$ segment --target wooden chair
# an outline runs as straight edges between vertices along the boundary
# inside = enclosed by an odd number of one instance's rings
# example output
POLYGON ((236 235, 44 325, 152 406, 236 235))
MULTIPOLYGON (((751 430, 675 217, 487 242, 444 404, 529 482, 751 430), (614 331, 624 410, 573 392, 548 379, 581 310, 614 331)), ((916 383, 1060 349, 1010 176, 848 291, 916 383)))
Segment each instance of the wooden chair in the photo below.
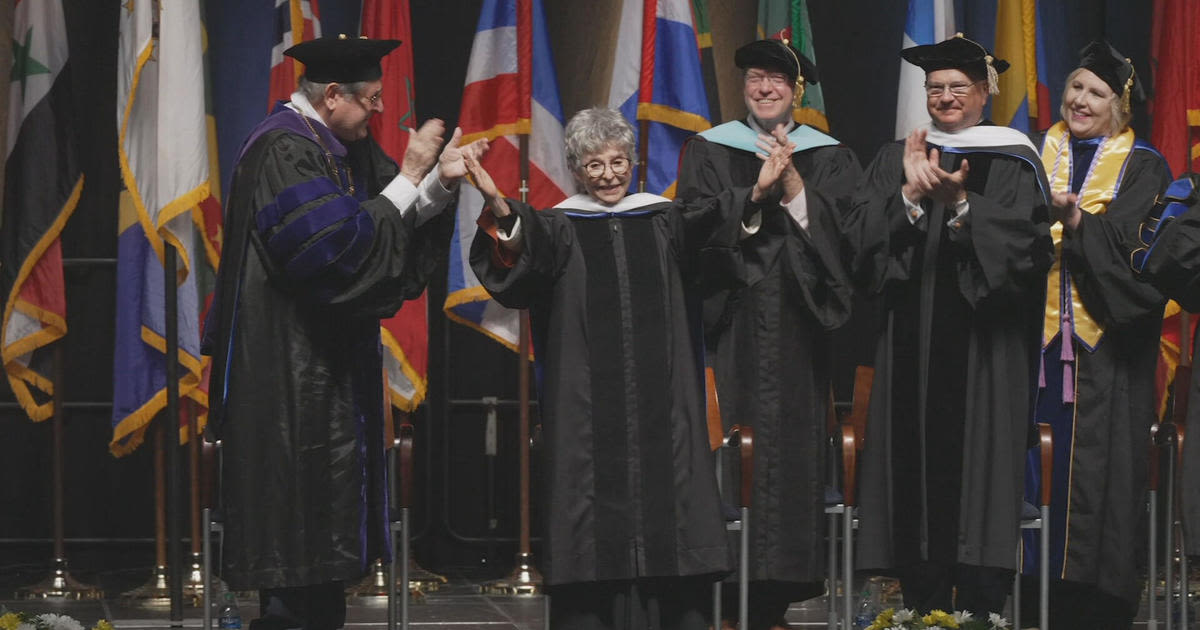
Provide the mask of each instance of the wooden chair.
POLYGON ((853 540, 858 521, 856 516, 857 494, 857 457, 865 443, 865 433, 870 395, 874 377, 874 367, 858 366, 855 373, 853 396, 847 412, 837 413, 830 395, 831 416, 828 427, 833 453, 831 463, 840 455, 840 475, 834 475, 825 510, 828 517, 828 616, 827 627, 831 630, 838 628, 840 619, 844 628, 849 628, 853 618, 852 586, 854 573, 853 540), (841 579, 840 615, 838 592, 839 574, 841 579), (842 554, 837 554, 839 538, 842 545, 842 554))

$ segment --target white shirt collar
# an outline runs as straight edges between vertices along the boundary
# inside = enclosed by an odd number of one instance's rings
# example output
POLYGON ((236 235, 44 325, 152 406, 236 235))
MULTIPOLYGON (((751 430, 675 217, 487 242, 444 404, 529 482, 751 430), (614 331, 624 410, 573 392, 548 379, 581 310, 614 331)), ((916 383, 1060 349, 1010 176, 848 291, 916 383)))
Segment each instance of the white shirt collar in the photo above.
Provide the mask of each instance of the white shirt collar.
POLYGON ((304 95, 299 90, 291 94, 290 101, 284 105, 309 118, 319 122, 328 128, 328 126, 320 115, 304 95))
MULTIPOLYGON (((746 120, 751 129, 758 134, 770 135, 769 131, 763 129, 753 115, 748 115, 746 120)), ((783 132, 786 134, 791 132, 796 126, 796 122, 789 116, 788 121, 783 132)))

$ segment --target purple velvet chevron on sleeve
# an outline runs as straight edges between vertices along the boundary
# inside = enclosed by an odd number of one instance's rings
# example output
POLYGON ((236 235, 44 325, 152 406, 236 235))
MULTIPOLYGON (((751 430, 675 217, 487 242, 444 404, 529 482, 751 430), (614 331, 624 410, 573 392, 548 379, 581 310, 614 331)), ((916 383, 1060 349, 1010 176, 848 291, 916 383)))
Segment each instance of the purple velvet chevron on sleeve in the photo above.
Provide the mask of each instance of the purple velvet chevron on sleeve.
POLYGON ((352 197, 348 195, 329 179, 321 177, 294 185, 280 192, 271 203, 260 209, 255 216, 256 228, 268 254, 278 268, 283 270, 292 281, 313 291, 318 299, 327 299, 351 283, 359 269, 370 253, 375 235, 375 225, 369 213, 352 197))

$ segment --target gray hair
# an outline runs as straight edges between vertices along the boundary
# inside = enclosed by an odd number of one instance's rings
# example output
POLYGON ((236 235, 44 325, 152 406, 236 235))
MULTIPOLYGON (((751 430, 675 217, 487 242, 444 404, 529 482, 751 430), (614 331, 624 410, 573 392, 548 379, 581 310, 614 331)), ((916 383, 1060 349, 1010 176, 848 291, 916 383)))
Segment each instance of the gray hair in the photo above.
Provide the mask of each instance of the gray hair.
POLYGON ((570 118, 564 130, 566 155, 569 168, 573 171, 578 171, 583 167, 582 160, 587 155, 604 151, 611 146, 625 152, 632 161, 635 155, 634 129, 616 108, 594 107, 580 111, 570 118))
MULTIPOLYGON (((1108 100, 1111 108, 1111 125, 1107 135, 1112 136, 1122 132, 1129 124, 1132 118, 1132 111, 1124 111, 1122 101, 1122 95, 1114 92, 1113 96, 1108 100)), ((1063 121, 1069 120, 1070 114, 1070 107, 1067 101, 1067 93, 1071 84, 1079 74, 1088 68, 1080 67, 1071 72, 1065 80, 1060 107, 1060 115, 1063 121)))
MULTIPOLYGON (((297 89, 310 103, 315 105, 324 97, 324 93, 329 83, 318 83, 310 81, 307 77, 303 76, 299 79, 297 89)), ((356 94, 366 86, 367 82, 354 82, 352 83, 337 83, 337 90, 339 94, 346 95, 352 95, 356 94)))

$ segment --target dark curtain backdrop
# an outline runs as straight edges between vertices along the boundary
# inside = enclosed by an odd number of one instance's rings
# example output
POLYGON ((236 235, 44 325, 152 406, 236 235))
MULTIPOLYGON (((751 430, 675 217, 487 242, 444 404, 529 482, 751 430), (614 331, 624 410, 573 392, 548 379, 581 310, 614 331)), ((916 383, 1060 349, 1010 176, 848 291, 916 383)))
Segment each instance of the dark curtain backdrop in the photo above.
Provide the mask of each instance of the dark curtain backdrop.
MULTIPOLYGON (((418 556, 430 569, 497 576, 511 568, 516 530, 515 413, 504 408, 499 415, 499 455, 490 458, 484 454, 484 412, 478 407, 450 404, 451 400, 515 399, 516 357, 476 333, 445 321, 438 308, 446 289, 440 281, 431 286, 431 356, 429 401, 413 417, 418 431, 418 556)), ((85 575, 141 576, 152 560, 153 512, 152 450, 148 444, 126 458, 113 460, 107 450, 110 428, 115 265, 102 262, 67 266, 69 336, 64 340, 66 398, 73 403, 94 403, 70 408, 66 414, 66 533, 73 565, 85 575)), ((843 0, 810 3, 817 58, 834 135, 856 151, 864 164, 893 134, 898 55, 906 3, 843 0)), ((62 237, 66 258, 115 258, 119 174, 116 161, 115 59, 119 3, 67 0, 67 17, 86 185, 80 205, 62 237)), ((50 422, 33 424, 11 405, 13 396, 5 384, 0 401, 0 441, 5 447, 0 462, 0 584, 16 583, 41 571, 50 554, 50 422)), ((243 137, 267 109, 267 65, 272 36, 270 0, 205 0, 223 180, 243 137)), ((411 0, 417 115, 421 120, 438 115, 453 126, 458 117, 460 93, 481 0, 411 0)), ((566 114, 603 100, 608 79, 607 59, 615 36, 616 10, 602 2, 544 0, 566 114)), ((1133 59, 1144 76, 1150 28, 1149 3, 1067 0, 1043 3, 1043 25, 1073 51, 1102 33, 1133 59)), ((711 0, 723 119, 744 116, 738 75, 731 62, 733 49, 753 36, 755 1, 711 0)), ((358 33, 358 0, 325 0, 320 7, 324 34, 358 33)), ((991 42, 995 1, 960 3, 962 29, 980 41, 991 42)), ((869 358, 867 336, 852 330, 838 352, 839 363, 848 368, 869 358)), ((1051 66, 1050 86, 1056 100, 1071 62, 1051 66)), ((1147 130, 1144 112, 1139 109, 1135 128, 1147 130)), ((869 316, 852 325, 868 328, 869 316)))

